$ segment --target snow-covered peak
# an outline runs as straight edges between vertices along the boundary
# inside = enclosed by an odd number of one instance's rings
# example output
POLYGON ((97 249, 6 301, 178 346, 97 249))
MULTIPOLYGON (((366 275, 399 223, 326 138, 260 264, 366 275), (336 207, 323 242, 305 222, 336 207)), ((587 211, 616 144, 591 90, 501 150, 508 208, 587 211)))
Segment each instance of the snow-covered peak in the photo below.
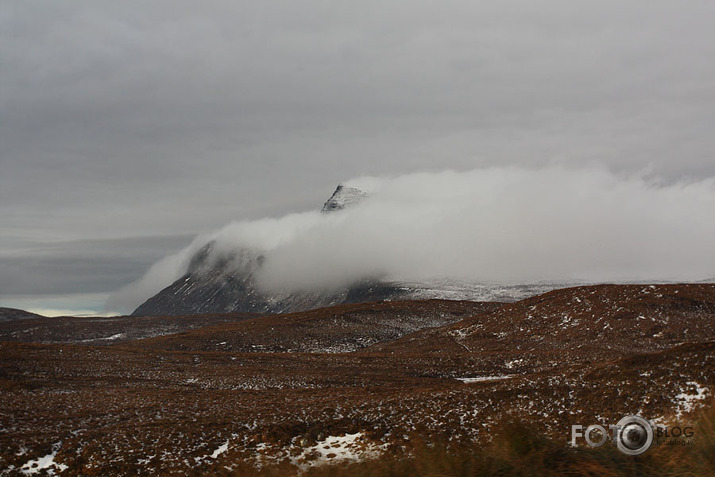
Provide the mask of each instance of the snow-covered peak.
POLYGON ((358 202, 368 196, 368 193, 360 189, 353 187, 345 186, 340 184, 330 198, 325 203, 322 209, 322 213, 327 213, 341 210, 358 202))

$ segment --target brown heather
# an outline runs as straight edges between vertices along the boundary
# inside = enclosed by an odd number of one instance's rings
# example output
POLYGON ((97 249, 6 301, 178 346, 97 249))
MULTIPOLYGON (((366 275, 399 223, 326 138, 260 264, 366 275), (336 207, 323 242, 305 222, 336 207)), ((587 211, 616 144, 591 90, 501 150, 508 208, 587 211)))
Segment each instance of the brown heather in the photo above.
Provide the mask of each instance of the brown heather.
POLYGON ((287 475, 331 476, 632 475, 715 476, 715 412, 711 403, 715 380, 715 285, 624 285, 572 288, 506 305, 438 301, 396 302, 341 306, 288 315, 155 318, 157 324, 184 327, 153 338, 151 318, 92 319, 74 318, 55 322, 48 318, 31 318, 0 325, 0 446, 0 475, 20 475, 22 465, 56 451, 54 461, 67 467, 61 475, 287 475), (635 412, 666 423, 696 425, 694 446, 656 446, 640 457, 624 456, 610 443, 598 449, 569 447, 571 424, 608 424, 635 412), (359 462, 339 461, 340 448, 330 440, 357 433, 350 451, 363 457, 359 462))

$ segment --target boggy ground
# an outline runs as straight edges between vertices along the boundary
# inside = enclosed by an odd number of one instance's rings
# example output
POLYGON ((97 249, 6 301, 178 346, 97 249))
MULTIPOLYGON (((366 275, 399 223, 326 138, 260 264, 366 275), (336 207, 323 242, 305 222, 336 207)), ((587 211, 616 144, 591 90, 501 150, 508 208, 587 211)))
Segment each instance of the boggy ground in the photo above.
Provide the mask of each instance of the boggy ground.
MULTIPOLYGON (((420 456, 436 451, 446 463, 467 449, 488 445, 508 422, 517 420, 552 443, 549 448, 567 450, 572 424, 610 424, 629 414, 640 414, 663 423, 694 423, 699 409, 710 404, 715 377, 715 286, 711 285, 581 287, 558 291, 505 306, 436 302, 353 305, 291 315, 236 320, 163 337, 102 346, 61 343, 0 343, 0 468, 4 476, 33 471, 66 475, 170 475, 284 473, 368 472, 376 475, 399 462, 406 475, 419 472, 420 456), (355 346, 353 352, 289 352, 288 342, 330 351, 354 338, 357 328, 367 330, 366 320, 376 323, 375 344, 355 346), (417 323, 430 323, 441 314, 447 323, 394 338, 401 333, 384 332, 388 318, 400 330, 417 323), (251 344, 277 344, 271 351, 244 351, 251 344), (295 332, 298 323, 310 333, 295 332), (239 348, 227 350, 223 342, 239 348)), ((471 472, 440 470, 448 475, 476 475, 475 458, 469 458, 471 472)), ((675 450, 664 447, 649 451, 665 457, 675 450)))

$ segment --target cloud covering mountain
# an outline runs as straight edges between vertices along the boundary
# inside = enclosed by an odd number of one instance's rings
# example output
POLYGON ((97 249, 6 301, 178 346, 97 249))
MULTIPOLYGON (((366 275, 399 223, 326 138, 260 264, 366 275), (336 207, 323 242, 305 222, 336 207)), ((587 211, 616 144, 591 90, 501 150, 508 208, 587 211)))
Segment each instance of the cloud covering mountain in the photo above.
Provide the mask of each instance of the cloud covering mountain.
POLYGON ((439 278, 495 283, 525 283, 546 280, 618 281, 623 280, 704 280, 715 275, 715 255, 711 254, 715 237, 715 180, 711 178, 688 182, 664 183, 646 174, 624 175, 597 168, 552 168, 496 167, 460 172, 417 173, 391 177, 361 177, 346 181, 344 185, 369 192, 367 197, 337 213, 325 214, 316 210, 273 218, 234 222, 218 230, 198 236, 188 247, 155 263, 141 279, 121 289, 109 298, 108 309, 129 311, 183 275, 195 254, 208 243, 214 240, 213 256, 218 258, 242 249, 252 249, 265 256, 261 267, 256 272, 256 284, 267 292, 335 289, 365 278, 382 277, 416 281, 439 278))

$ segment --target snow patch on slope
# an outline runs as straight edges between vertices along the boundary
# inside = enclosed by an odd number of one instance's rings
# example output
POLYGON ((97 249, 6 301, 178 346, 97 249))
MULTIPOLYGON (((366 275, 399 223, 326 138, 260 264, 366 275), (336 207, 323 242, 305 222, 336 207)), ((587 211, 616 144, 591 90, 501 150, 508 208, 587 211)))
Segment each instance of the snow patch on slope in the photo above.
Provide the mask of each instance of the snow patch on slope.
POLYGON ((678 406, 676 414, 679 419, 684 414, 689 413, 696 409, 701 403, 699 402, 704 400, 709 391, 706 387, 702 386, 693 380, 686 383, 690 389, 694 389, 694 393, 685 391, 676 395, 678 406))
POLYGON ((342 436, 334 436, 328 437, 313 446, 305 448, 302 453, 291 459, 293 464, 304 469, 309 467, 348 461, 356 461, 378 457, 384 449, 384 445, 378 445, 367 440, 362 432, 351 434, 346 434, 342 436))
POLYGON ((54 460, 62 444, 58 443, 53 446, 53 450, 51 453, 37 459, 30 460, 20 468, 21 472, 25 475, 33 475, 44 471, 44 475, 55 475, 55 471, 62 472, 68 468, 66 465, 54 462, 54 460))

